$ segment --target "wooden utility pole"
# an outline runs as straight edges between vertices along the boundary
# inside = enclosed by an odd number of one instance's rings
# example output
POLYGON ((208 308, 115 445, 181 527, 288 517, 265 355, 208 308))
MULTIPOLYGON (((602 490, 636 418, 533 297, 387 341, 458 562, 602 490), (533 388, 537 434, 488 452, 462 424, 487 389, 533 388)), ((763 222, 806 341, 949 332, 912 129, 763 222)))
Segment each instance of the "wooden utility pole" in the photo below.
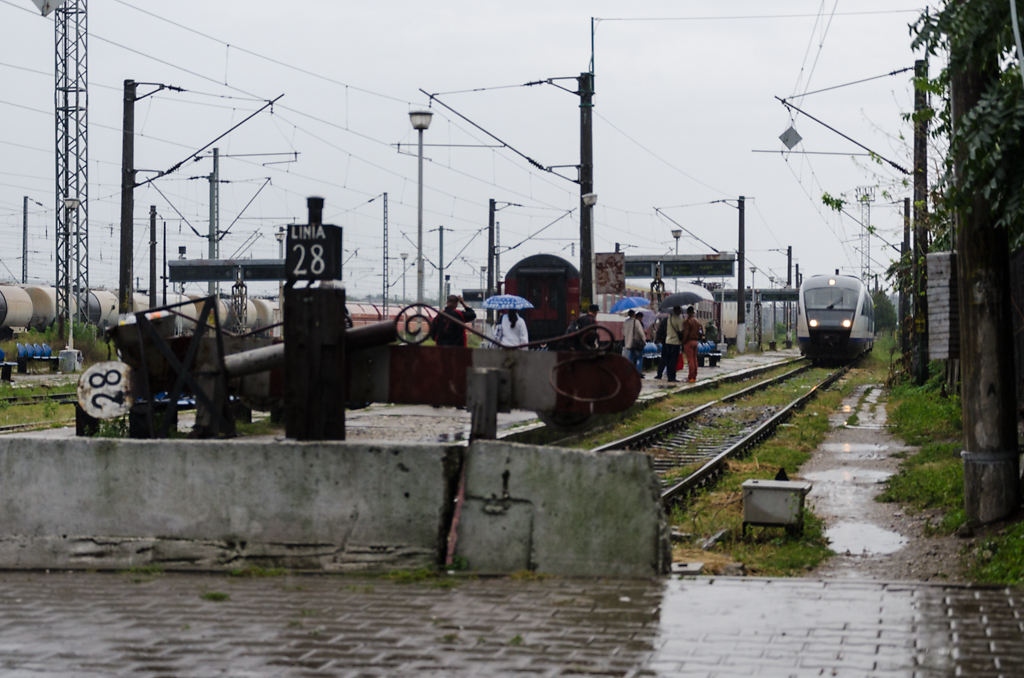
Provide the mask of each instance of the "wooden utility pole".
MULTIPOLYGON (((963 452, 965 509, 969 523, 987 523, 1012 515, 1020 505, 1019 453, 1017 446, 1014 351, 1010 313, 1011 307, 1007 229, 994 226, 988 202, 975 193, 970 199, 970 209, 961 208, 954 214, 957 233, 962 384, 961 397, 964 444, 963 452)), ((986 88, 999 74, 994 64, 967 63, 962 55, 951 54, 951 113, 954 137, 962 120, 979 101, 986 88)), ((962 187, 965 150, 956 150, 954 180, 958 187, 962 187)))
MULTIPOLYGON (((914 323, 915 341, 914 373, 916 383, 920 385, 926 381, 928 376, 928 339, 927 316, 927 271, 925 259, 928 250, 927 211, 927 140, 928 128, 925 110, 928 104, 926 91, 918 85, 915 89, 914 146, 914 253, 913 261, 914 279, 914 323)), ((915 63, 915 80, 919 82, 928 77, 927 61, 918 59, 915 63)))
POLYGON ((120 259, 118 301, 118 312, 122 314, 132 312, 133 247, 134 233, 133 228, 134 192, 136 173, 134 166, 134 104, 136 100, 137 84, 134 80, 125 80, 123 98, 122 161, 121 189, 120 238, 120 259))
MULTIPOLYGON (((899 307, 900 350, 905 359, 909 354, 911 343, 911 331, 909 298, 912 287, 909 273, 904 266, 899 277, 899 288, 900 292, 899 307)), ((901 260, 906 264, 910 247, 911 211, 911 198, 904 198, 904 230, 903 241, 901 245, 901 260)))

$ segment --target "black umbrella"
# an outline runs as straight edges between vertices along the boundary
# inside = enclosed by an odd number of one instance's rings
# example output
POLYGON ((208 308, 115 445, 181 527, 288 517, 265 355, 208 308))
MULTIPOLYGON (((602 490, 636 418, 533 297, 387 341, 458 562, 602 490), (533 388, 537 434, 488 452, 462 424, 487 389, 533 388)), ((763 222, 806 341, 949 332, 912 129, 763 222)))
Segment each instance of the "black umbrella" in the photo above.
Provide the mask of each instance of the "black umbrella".
POLYGON ((705 289, 693 285, 694 289, 677 292, 669 295, 663 299, 658 309, 663 312, 670 312, 676 305, 683 308, 703 301, 714 301, 711 293, 705 289))

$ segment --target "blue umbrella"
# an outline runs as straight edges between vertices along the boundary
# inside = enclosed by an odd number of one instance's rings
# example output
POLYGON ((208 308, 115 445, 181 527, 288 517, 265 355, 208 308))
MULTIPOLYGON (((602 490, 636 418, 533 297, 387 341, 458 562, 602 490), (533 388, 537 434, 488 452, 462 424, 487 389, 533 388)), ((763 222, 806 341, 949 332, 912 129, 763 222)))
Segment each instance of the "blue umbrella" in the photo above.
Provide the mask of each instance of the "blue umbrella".
POLYGON ((518 310, 534 308, 533 304, 526 299, 520 296, 508 294, 491 296, 483 301, 483 309, 504 310, 514 309, 518 310))
POLYGON ((631 296, 620 299, 614 303, 609 312, 616 313, 630 309, 639 307, 650 306, 651 301, 643 297, 635 296, 631 296))

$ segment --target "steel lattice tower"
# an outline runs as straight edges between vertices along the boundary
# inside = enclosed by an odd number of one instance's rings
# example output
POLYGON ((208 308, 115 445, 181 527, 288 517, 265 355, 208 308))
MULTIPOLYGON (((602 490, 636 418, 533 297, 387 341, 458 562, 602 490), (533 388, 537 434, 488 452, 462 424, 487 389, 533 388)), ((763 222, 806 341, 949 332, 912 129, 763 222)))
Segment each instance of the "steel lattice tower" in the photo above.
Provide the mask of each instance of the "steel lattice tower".
POLYGON ((861 206, 861 229, 860 242, 861 264, 861 279, 866 286, 870 277, 870 220, 871 204, 874 200, 875 194, 874 186, 857 187, 857 199, 861 206))
POLYGON ((70 299, 78 300, 76 318, 87 319, 89 280, 88 233, 88 214, 87 23, 86 0, 68 0, 54 12, 55 32, 55 97, 56 257, 55 285, 58 317, 66 320, 70 299))

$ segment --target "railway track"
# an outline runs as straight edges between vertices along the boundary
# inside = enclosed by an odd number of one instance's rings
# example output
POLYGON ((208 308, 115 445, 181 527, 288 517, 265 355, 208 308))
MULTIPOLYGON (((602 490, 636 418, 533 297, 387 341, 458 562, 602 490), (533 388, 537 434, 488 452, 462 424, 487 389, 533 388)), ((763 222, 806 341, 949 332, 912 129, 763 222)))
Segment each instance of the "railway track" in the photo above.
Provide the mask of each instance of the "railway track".
POLYGON ((77 400, 77 395, 76 391, 54 393, 5 397, 0 399, 0 406, 15 406, 30 405, 48 402, 55 402, 58 404, 74 404, 77 400))
POLYGON ((624 449, 646 451, 651 457, 655 468, 662 480, 662 501, 667 506, 681 501, 698 489, 713 482, 722 472, 728 459, 740 456, 772 435, 776 428, 811 399, 846 373, 848 366, 834 370, 808 388, 806 392, 785 405, 744 404, 744 400, 760 391, 777 387, 798 377, 811 368, 808 364, 767 379, 632 435, 595 448, 596 452, 624 449))

